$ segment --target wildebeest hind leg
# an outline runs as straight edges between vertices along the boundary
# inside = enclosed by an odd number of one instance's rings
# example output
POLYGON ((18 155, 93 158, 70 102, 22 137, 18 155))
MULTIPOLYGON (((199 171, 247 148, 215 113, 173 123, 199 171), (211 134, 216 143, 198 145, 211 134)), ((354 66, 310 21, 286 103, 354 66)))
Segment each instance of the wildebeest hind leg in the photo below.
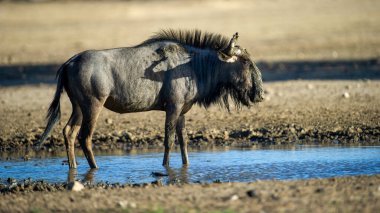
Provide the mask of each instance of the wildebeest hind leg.
POLYGON ((77 137, 82 121, 82 114, 79 105, 73 103, 72 106, 73 110, 70 118, 63 130, 63 132, 65 143, 68 160, 69 168, 75 168, 77 167, 75 157, 74 149, 75 145, 75 141, 77 137))
POLYGON ((180 145, 182 160, 183 165, 188 165, 189 163, 188 159, 187 146, 188 141, 187 134, 185 127, 185 119, 184 115, 181 115, 178 120, 177 122, 176 131, 178 138, 179 143, 180 145))
POLYGON ((106 99, 99 100, 95 98, 92 98, 92 99, 88 101, 88 105, 84 104, 83 107, 81 104, 82 115, 83 113, 83 119, 80 131, 79 137, 79 141, 85 156, 87 160, 90 167, 93 168, 97 168, 97 165, 93 154, 92 147, 92 136, 95 129, 96 122, 98 118, 100 112, 102 108, 105 101, 104 100, 106 99))

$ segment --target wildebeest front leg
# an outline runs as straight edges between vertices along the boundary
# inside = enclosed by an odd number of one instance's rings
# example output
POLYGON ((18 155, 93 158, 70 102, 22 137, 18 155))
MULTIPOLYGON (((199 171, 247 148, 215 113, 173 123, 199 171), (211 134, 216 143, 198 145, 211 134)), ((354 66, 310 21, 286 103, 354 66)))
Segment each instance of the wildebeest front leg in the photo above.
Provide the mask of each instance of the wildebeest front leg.
POLYGON ((189 163, 188 159, 187 146, 188 141, 187 134, 185 127, 185 117, 186 116, 182 115, 178 118, 176 129, 176 131, 178 138, 178 140, 180 145, 182 160, 183 165, 188 165, 189 163))
POLYGON ((165 147, 163 163, 164 166, 168 166, 169 164, 169 158, 170 150, 172 147, 174 143, 175 138, 175 134, 176 126, 180 112, 180 110, 179 110, 174 107, 169 107, 169 108, 166 112, 165 128, 165 132, 164 147, 165 147))

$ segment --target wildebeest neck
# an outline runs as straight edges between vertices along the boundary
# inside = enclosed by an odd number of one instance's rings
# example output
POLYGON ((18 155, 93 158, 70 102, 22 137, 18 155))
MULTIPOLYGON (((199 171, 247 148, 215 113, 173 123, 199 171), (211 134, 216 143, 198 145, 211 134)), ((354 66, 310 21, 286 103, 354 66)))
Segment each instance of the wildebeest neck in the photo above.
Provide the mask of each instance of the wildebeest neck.
POLYGON ((226 77, 223 73, 222 64, 218 58, 217 53, 212 50, 199 50, 194 54, 192 54, 190 65, 194 73, 196 80, 197 91, 198 93, 196 102, 202 106, 207 107, 214 103, 220 103, 220 99, 226 92, 225 84, 224 82, 226 77))

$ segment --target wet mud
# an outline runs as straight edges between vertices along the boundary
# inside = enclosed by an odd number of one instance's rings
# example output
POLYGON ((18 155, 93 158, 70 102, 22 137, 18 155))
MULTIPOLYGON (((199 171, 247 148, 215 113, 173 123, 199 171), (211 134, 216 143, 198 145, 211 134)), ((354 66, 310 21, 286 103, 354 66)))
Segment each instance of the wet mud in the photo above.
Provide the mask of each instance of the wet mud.
MULTIPOLYGON (((353 126, 342 128, 338 128, 331 130, 324 130, 314 127, 304 127, 292 124, 269 127, 231 130, 232 131, 199 131, 188 134, 190 148, 208 148, 216 146, 226 146, 239 148, 246 147, 280 145, 293 145, 295 144, 320 145, 379 145, 380 131, 380 127, 371 127, 362 125, 357 127, 353 126)), ((163 135, 153 132, 144 134, 144 137, 133 137, 132 133, 121 131, 113 134, 98 133, 93 136, 93 150, 106 151, 122 150, 126 151, 134 149, 155 149, 163 147, 163 135)), ((63 137, 53 135, 44 144, 42 148, 34 146, 38 141, 40 134, 26 133, 28 134, 19 134, 11 138, 0 140, 0 150, 10 152, 26 151, 24 152, 34 151, 61 152, 65 150, 63 137)), ((78 142, 75 147, 80 149, 78 142)), ((179 146, 176 141, 176 146, 179 146)))
POLYGON ((374 176, 360 176, 320 179, 285 181, 259 181, 251 183, 222 183, 200 184, 178 184, 163 186, 157 183, 131 186, 103 184, 96 186, 85 186, 82 190, 75 192, 67 192, 65 184, 55 185, 39 182, 25 182, 14 184, 13 188, 7 187, 2 187, 2 193, 0 201, 0 212, 43 212, 47 211, 84 212, 102 212, 106 211, 119 212, 229 212, 280 212, 284 211, 295 212, 376 212, 380 207, 380 178, 378 174, 374 176))

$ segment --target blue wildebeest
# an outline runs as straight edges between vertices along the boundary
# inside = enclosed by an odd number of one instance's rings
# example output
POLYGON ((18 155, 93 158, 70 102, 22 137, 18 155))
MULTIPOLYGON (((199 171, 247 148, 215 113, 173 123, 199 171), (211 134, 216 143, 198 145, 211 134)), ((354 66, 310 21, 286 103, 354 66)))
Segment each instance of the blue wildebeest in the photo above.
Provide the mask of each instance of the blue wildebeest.
POLYGON ((169 154, 177 133, 180 146, 183 164, 188 164, 187 145, 187 135, 185 131, 185 114, 195 104, 207 107, 214 103, 219 103, 229 109, 228 99, 232 99, 237 106, 243 105, 248 106, 263 99, 262 79, 260 71, 250 57, 247 51, 236 44, 238 36, 237 32, 231 40, 218 34, 206 33, 199 31, 164 30, 140 44, 133 47, 102 50, 90 50, 75 55, 61 66, 57 73, 57 89, 47 114, 48 124, 39 142, 40 146, 46 138, 56 122, 60 119, 60 97, 64 88, 67 93, 72 105, 72 114, 63 132, 68 159, 70 168, 76 168, 74 149, 74 143, 77 137, 89 164, 92 169, 97 167, 92 148, 92 136, 99 113, 103 107, 119 113, 139 112, 154 110, 166 111, 163 165, 169 165, 169 154))

